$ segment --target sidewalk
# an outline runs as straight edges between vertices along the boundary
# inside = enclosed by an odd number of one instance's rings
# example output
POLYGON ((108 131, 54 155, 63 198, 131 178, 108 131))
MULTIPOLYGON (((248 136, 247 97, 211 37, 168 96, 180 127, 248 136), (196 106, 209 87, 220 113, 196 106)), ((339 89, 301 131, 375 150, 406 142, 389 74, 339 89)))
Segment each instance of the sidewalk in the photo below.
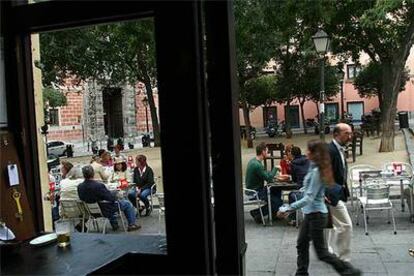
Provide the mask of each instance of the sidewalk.
MULTIPOLYGON (((360 216, 360 226, 355 225, 355 217, 352 217, 354 224, 352 247, 352 263, 364 272, 363 275, 412 275, 414 268, 414 258, 408 254, 408 249, 414 247, 414 224, 410 223, 407 212, 401 213, 398 201, 394 201, 394 212, 396 219, 397 235, 393 234, 392 224, 386 224, 386 211, 370 212, 370 221, 368 227, 369 235, 365 236, 363 222, 360 216)), ((296 240, 299 231, 293 226, 286 226, 286 222, 282 221, 275 222, 273 226, 264 227, 255 223, 246 211, 245 220, 246 241, 248 244, 246 256, 246 275, 294 275, 296 268, 296 240)), ((330 266, 318 260, 311 244, 309 275, 338 275, 330 266)))

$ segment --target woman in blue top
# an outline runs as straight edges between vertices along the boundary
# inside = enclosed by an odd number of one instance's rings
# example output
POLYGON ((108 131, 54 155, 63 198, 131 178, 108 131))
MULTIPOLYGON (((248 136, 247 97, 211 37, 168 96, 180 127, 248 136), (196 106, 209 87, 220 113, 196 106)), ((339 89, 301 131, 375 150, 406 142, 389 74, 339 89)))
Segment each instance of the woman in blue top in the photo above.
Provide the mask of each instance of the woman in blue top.
POLYGON ((304 180, 304 193, 302 199, 291 204, 287 211, 278 213, 278 217, 287 217, 289 214, 297 209, 302 208, 305 217, 300 229, 297 241, 297 250, 298 254, 296 275, 308 275, 309 259, 309 242, 312 240, 318 258, 323 261, 330 264, 341 275, 361 275, 361 272, 350 264, 341 260, 333 254, 329 253, 324 237, 323 230, 327 226, 328 218, 328 210, 325 204, 325 186, 334 184, 333 172, 331 166, 330 157, 326 143, 319 140, 312 140, 308 142, 308 150, 307 154, 311 162, 308 172, 304 180))

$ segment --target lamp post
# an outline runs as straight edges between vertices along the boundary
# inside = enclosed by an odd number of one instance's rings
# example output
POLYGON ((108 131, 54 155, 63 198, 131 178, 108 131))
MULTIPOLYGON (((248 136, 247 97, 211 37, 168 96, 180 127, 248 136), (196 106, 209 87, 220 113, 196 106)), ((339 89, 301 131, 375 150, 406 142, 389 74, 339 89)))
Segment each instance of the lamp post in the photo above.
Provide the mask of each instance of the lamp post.
POLYGON ((142 100, 142 102, 145 107, 146 123, 146 130, 148 134, 149 132, 148 117, 147 106, 148 108, 148 101, 147 97, 144 97, 142 100))
POLYGON ((47 156, 49 156, 48 143, 47 138, 48 130, 48 126, 46 122, 45 123, 42 127, 41 125, 41 134, 45 135, 45 140, 46 150, 47 156))
POLYGON ((328 49, 329 43, 329 38, 327 34, 327 33, 322 30, 319 30, 312 38, 317 52, 321 55, 321 77, 320 82, 321 80, 320 102, 320 138, 325 141, 325 114, 324 116, 325 110, 325 101, 324 72, 324 65, 325 67, 324 61, 325 55, 328 49))
POLYGON ((341 68, 338 74, 339 79, 340 79, 339 83, 340 87, 341 105, 341 119, 344 120, 345 118, 344 98, 344 92, 343 88, 344 78, 344 73, 341 68))

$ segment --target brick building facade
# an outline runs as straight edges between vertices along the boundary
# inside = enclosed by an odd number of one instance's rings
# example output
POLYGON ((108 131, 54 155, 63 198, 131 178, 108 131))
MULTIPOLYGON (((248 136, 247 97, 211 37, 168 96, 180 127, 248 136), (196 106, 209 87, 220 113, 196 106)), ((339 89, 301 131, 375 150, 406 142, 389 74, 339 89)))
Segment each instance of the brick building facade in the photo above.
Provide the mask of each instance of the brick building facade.
MULTIPOLYGON (((142 100, 146 97, 145 87, 142 83, 138 83, 135 87, 129 86, 108 89, 91 82, 76 85, 73 81, 68 81, 65 85, 60 87, 61 92, 66 95, 67 102, 66 106, 59 107, 55 109, 49 109, 50 120, 48 140, 61 140, 70 142, 104 141, 109 137, 116 138, 123 137, 127 140, 135 139, 139 134, 146 132, 147 128, 146 123, 146 116, 148 116, 148 126, 150 133, 152 130, 152 123, 149 107, 145 107, 142 100)), ((158 95, 156 89, 154 89, 154 100, 158 111, 158 95)))

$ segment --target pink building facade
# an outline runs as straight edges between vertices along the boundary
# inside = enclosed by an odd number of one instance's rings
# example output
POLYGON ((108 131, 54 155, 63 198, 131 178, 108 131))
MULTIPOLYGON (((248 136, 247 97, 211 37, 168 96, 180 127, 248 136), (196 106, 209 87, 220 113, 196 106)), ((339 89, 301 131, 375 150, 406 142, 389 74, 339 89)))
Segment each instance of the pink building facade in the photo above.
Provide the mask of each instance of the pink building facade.
MULTIPOLYGON (((361 115, 379 107, 378 97, 365 98, 361 98, 354 87, 352 77, 354 65, 348 64, 345 69, 345 78, 343 84, 343 93, 344 97, 343 101, 344 111, 341 106, 341 95, 339 92, 337 96, 326 102, 325 113, 328 118, 340 118, 342 111, 352 113, 354 121, 360 121, 361 115)), ((405 111, 414 112, 414 49, 412 49, 406 65, 409 69, 409 79, 406 83, 405 90, 399 94, 397 108, 398 111, 405 111)), ((266 126, 267 118, 268 114, 272 114, 279 122, 286 119, 285 104, 274 103, 269 107, 258 107, 250 112, 251 126, 258 128, 262 128, 266 126)), ((298 100, 291 101, 291 121, 293 129, 303 129, 302 116, 298 100)), ((309 101, 304 104, 304 120, 317 117, 318 112, 316 103, 309 101)), ((240 120, 240 125, 245 125, 241 108, 239 112, 240 120)))

